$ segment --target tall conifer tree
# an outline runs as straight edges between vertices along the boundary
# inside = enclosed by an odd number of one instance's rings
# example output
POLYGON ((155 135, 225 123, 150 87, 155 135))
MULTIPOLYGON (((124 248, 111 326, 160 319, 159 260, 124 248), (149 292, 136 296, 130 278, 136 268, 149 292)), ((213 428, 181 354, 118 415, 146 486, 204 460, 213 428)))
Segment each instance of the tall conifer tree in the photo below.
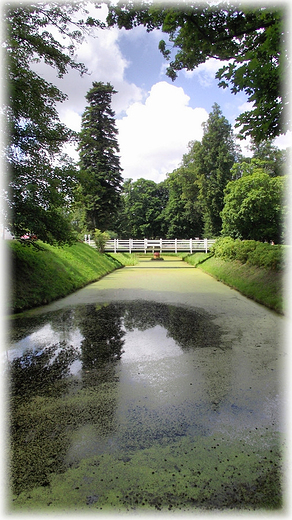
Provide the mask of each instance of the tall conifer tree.
POLYGON ((195 161, 200 189, 199 200, 200 200, 204 224, 204 235, 208 237, 219 236, 221 231, 222 223, 220 212, 222 211, 224 202, 224 190, 232 175, 230 170, 237 158, 238 152, 238 148, 235 143, 231 125, 223 115, 219 105, 215 103, 212 111, 209 115, 208 121, 203 124, 204 132, 201 145, 197 151, 195 161))
POLYGON ((81 198, 85 207, 88 230, 93 230, 97 228, 103 231, 112 227, 120 205, 120 195, 122 187, 122 180, 118 145, 117 136, 118 131, 115 123, 114 112, 111 108, 111 98, 116 92, 110 83, 94 82, 86 97, 89 104, 86 108, 82 117, 82 128, 80 134, 79 150, 80 154, 80 172, 81 198))

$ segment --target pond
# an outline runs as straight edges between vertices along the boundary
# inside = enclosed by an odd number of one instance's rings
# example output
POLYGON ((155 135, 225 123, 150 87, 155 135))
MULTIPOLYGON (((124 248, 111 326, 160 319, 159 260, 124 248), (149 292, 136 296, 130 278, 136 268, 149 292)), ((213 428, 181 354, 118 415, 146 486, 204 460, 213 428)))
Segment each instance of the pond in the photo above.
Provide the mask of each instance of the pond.
POLYGON ((11 344, 5 353, 5 364, 10 383, 9 395, 10 432, 12 448, 10 455, 11 488, 8 508, 12 510, 79 511, 95 510, 104 511, 182 511, 228 509, 272 509, 281 507, 281 437, 277 418, 278 400, 268 392, 251 391, 254 378, 252 364, 238 363, 238 353, 212 315, 200 308, 138 300, 81 304, 59 310, 15 319, 10 334, 11 344))

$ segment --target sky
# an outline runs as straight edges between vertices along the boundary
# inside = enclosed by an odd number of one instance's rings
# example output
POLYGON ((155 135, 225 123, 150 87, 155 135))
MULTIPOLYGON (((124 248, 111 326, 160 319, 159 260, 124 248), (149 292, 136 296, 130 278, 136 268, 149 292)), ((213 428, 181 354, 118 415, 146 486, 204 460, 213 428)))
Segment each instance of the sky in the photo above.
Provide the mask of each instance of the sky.
MULTIPOLYGON (((38 71, 47 79, 57 84, 62 91, 68 95, 68 99, 58 107, 61 121, 74 130, 79 131, 81 127, 81 117, 86 105, 85 97, 94 81, 110 82, 118 93, 112 96, 112 108, 115 112, 123 178, 136 180, 140 178, 150 179, 157 183, 163 181, 167 175, 180 165, 183 156, 188 150, 189 141, 202 140, 203 132, 202 124, 206 122, 215 102, 219 105, 223 114, 233 127, 238 115, 247 108, 247 99, 244 93, 232 94, 229 89, 220 89, 214 75, 220 66, 218 60, 210 60, 193 71, 180 71, 174 83, 166 74, 167 61, 163 57, 158 48, 158 42, 166 36, 158 30, 147 34, 145 27, 140 26, 128 31, 115 28, 95 30, 94 35, 87 36, 82 44, 78 46, 75 58, 87 66, 89 73, 81 78, 77 71, 70 71, 60 80, 52 77, 52 70, 46 69, 44 65, 38 65, 38 71)), ((105 21, 108 8, 104 4, 100 10, 88 5, 89 12, 101 20, 105 21)), ((288 146, 288 140, 281 138, 277 144, 281 148, 288 146)), ((66 149, 74 159, 78 159, 78 153, 71 148, 66 149)), ((243 142, 244 154, 249 155, 248 142, 243 142)))

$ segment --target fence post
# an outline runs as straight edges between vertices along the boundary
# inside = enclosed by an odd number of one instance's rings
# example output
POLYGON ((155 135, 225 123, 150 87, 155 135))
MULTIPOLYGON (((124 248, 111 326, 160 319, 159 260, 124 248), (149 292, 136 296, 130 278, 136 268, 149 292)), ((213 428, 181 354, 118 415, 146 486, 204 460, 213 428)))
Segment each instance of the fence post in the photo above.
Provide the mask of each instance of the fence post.
POLYGON ((144 238, 144 252, 146 255, 147 251, 147 238, 144 238))
POLYGON ((205 237, 204 242, 205 251, 207 254, 208 250, 208 239, 206 238, 205 237))
POLYGON ((129 253, 131 254, 132 249, 133 245, 133 239, 129 239, 129 253))
POLYGON ((175 240, 175 253, 177 253, 177 237, 175 240))
POLYGON ((160 239, 160 253, 162 253, 163 246, 162 239, 161 237, 160 239))
POLYGON ((192 255, 192 238, 190 238, 190 252, 192 255))
POLYGON ((116 240, 118 239, 114 239, 114 253, 118 252, 117 251, 117 249, 116 240))

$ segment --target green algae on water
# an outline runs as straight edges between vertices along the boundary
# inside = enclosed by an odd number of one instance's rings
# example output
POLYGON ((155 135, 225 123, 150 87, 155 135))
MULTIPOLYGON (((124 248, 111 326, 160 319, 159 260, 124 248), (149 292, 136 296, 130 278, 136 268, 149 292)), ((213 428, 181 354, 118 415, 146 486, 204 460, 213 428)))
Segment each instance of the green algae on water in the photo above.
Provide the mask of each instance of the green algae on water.
POLYGON ((259 448, 258 441, 255 435, 249 435, 249 442, 227 435, 221 436, 184 438, 165 446, 158 444, 150 448, 133 452, 120 452, 117 456, 109 453, 82 460, 78 465, 69 468, 62 474, 52 474, 47 486, 37 486, 28 492, 23 492, 14 498, 13 509, 27 511, 38 510, 59 511, 65 509, 77 511, 91 509, 109 511, 156 510, 174 510, 189 511, 195 508, 210 510, 217 509, 269 510, 279 509, 282 504, 280 491, 281 485, 281 471, 279 465, 279 440, 263 432, 265 447, 259 448))
MULTIPOLYGON (((243 387, 243 379, 238 394, 230 394, 234 367, 233 348, 209 313, 185 307, 136 301, 103 305, 84 305, 22 321, 15 322, 14 336, 18 346, 29 344, 23 353, 9 362, 11 407, 9 411, 11 440, 10 473, 11 480, 9 506, 11 511, 31 512, 88 511, 180 511, 230 509, 255 510, 281 509, 282 505, 281 460, 281 441, 275 424, 262 411, 262 400, 243 387), (25 337, 31 330, 41 343, 41 329, 47 342, 49 330, 63 339, 60 343, 35 345, 25 337), (78 330, 77 339, 70 332, 78 330)), ((266 388, 264 399, 267 406, 266 388)))

